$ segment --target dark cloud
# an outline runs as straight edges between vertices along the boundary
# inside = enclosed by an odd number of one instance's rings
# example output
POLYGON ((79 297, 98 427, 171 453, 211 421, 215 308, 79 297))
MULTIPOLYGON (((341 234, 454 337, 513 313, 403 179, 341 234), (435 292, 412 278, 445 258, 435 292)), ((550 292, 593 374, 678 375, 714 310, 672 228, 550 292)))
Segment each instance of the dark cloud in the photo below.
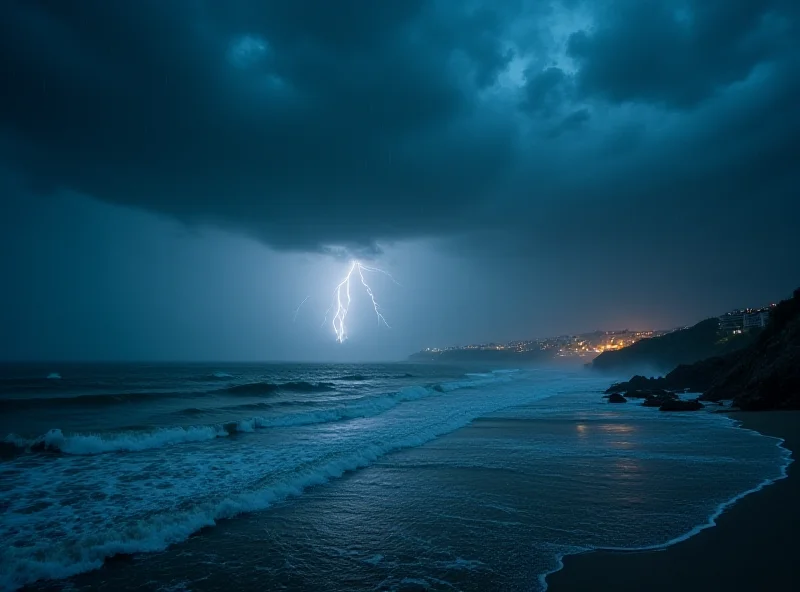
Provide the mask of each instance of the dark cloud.
MULTIPOLYGON (((207 223, 250 235, 277 249, 335 251, 339 247, 375 254, 381 243, 418 237, 465 236, 479 229, 510 233, 506 244, 547 245, 548 238, 567 227, 583 233, 597 225, 652 220, 648 236, 668 235, 688 203, 710 213, 758 195, 761 206, 796 216, 798 113, 798 8, 790 0, 681 0, 542 3, 531 0, 456 3, 419 0, 255 2, 147 1, 134 3, 5 2, 0 9, 0 74, 6 90, 0 96, 0 156, 40 194, 66 189, 109 202, 136 206, 192 223, 207 223)), ((716 238, 728 231, 728 215, 682 220, 716 238)), ((768 227, 758 221, 751 232, 769 237, 768 227)))
POLYGON ((559 121, 557 125, 552 128, 549 133, 550 137, 555 137, 570 131, 578 130, 590 119, 591 115, 587 108, 581 108, 570 113, 559 121))
POLYGON ((526 73, 526 81, 524 89, 523 107, 533 112, 549 117, 555 112, 559 111, 564 104, 572 99, 574 81, 559 67, 549 67, 543 70, 529 69, 526 73))
POLYGON ((648 1, 625 0, 606 4, 593 31, 576 31, 569 39, 568 52, 579 64, 578 82, 587 95, 599 93, 615 101, 647 101, 680 108, 689 107, 712 96, 729 85, 744 80, 760 63, 784 57, 788 45, 797 45, 791 38, 797 33, 790 2, 757 0, 707 0, 691 1, 660 0, 648 1))
MULTIPOLYGON (((474 114, 473 84, 451 65, 451 47, 442 47, 433 32, 447 25, 446 15, 429 15, 442 21, 434 28, 421 4, 404 0, 376 3, 354 2, 230 3, 222 15, 218 4, 148 2, 125 6, 106 3, 5 3, 2 11, 2 76, 11 90, 0 99, 4 132, 11 135, 13 164, 29 173, 39 186, 64 187, 103 199, 142 206, 194 221, 205 221, 244 230, 277 247, 312 248, 328 243, 360 245, 432 231, 452 220, 453 196, 471 201, 487 194, 495 178, 507 165, 511 141, 505 129, 488 129, 474 114)), ((487 85, 506 58, 498 59, 489 32, 465 47, 464 57, 482 85, 487 85)))

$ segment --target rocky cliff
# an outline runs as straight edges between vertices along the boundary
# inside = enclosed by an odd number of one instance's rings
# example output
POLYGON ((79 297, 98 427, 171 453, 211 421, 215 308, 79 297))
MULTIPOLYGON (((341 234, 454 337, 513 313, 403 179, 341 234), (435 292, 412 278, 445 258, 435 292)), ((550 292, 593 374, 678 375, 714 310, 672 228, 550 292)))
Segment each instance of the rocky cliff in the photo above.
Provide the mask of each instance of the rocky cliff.
POLYGON ((713 384, 701 398, 709 400, 733 399, 733 404, 742 409, 800 409, 800 288, 791 299, 782 302, 772 311, 770 322, 757 341, 745 350, 730 363, 728 368, 717 377, 713 384))
POLYGON ((612 385, 608 392, 646 391, 655 389, 684 390, 704 393, 699 399, 709 401, 732 400, 734 406, 744 410, 779 409, 800 409, 800 289, 789 299, 781 302, 772 310, 769 324, 748 347, 719 356, 715 356, 690 364, 680 365, 663 377, 653 378, 634 376, 630 381, 612 385))

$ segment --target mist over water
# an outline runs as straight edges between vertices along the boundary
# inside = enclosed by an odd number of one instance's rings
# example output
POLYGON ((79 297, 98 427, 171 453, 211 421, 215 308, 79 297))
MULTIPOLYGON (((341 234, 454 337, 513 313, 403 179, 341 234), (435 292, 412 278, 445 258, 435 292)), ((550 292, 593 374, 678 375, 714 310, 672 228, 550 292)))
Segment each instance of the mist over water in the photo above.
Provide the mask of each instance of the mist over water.
POLYGON ((542 589, 544 575, 558 567, 560 555, 599 547, 634 548, 665 544, 705 524, 722 503, 784 473, 788 455, 773 439, 740 429, 720 413, 667 414, 634 405, 610 406, 599 397, 608 379, 562 369, 495 371, 413 365, 107 366, 5 367, 0 378, 0 435, 3 439, 0 467, 0 536, 5 544, 0 556, 0 589, 15 589, 28 583, 46 589, 119 589, 123 586, 196 590, 263 589, 399 590, 424 588, 437 590, 542 589), (130 561, 106 561, 121 554, 134 554, 130 561))

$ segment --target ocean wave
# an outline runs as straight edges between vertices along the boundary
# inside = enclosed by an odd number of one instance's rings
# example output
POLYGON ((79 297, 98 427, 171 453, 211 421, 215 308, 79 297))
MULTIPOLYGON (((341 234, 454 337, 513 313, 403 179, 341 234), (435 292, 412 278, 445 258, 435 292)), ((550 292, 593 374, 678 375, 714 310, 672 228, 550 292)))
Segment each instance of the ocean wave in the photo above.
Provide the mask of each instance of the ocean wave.
MULTIPOLYGON (((376 396, 363 397, 338 407, 265 417, 259 416, 214 425, 162 428, 149 431, 137 431, 129 430, 99 434, 65 434, 59 429, 52 429, 42 436, 31 440, 11 433, 6 437, 3 442, 16 448, 17 453, 30 452, 54 452, 72 455, 93 455, 120 452, 135 452, 190 442, 207 441, 237 433, 246 433, 265 428, 311 425, 379 415, 404 402, 417 400, 431 395, 439 391, 423 387, 416 386, 402 389, 397 392, 376 396)), ((188 408, 180 412, 189 415, 202 414, 204 410, 196 408, 188 408)), ((254 408, 244 405, 235 407, 258 409, 263 408, 259 403, 254 408)), ((268 404, 263 407, 280 407, 280 404, 268 404)))
MULTIPOLYGON (((58 452, 71 455, 92 455, 120 452, 135 452, 190 442, 208 441, 235 433, 248 433, 258 429, 319 424, 380 415, 403 403, 474 386, 507 380, 504 376, 490 374, 483 378, 438 384, 427 386, 409 386, 394 392, 351 399, 347 403, 331 408, 267 416, 257 416, 225 423, 185 427, 170 427, 147 431, 128 430, 101 434, 65 434, 59 429, 52 429, 42 436, 34 439, 28 439, 10 433, 4 440, 5 444, 15 446, 17 453, 30 452, 58 452)), ((334 389, 326 383, 293 382, 279 385, 280 389, 295 388, 302 392, 321 392, 334 389)), ((279 401, 232 406, 237 410, 251 410, 303 405, 302 402, 283 402, 279 401)), ((207 410, 191 407, 178 412, 188 415, 199 415, 207 410)), ((241 386, 265 385, 270 383, 255 383, 241 386)))
POLYGON ((350 381, 357 382, 376 379, 385 380, 390 380, 412 378, 415 376, 411 373, 397 374, 380 374, 366 375, 357 373, 355 374, 350 374, 338 377, 334 380, 343 381, 350 381))
POLYGON ((75 382, 62 379, 50 379, 45 376, 23 378, 15 377, 6 377, 0 378, 0 394, 20 395, 24 393, 55 392, 63 391, 75 382))
POLYGON ((0 410, 9 410, 40 409, 44 407, 83 407, 109 405, 117 405, 141 400, 146 401, 151 401, 158 397, 193 397, 198 393, 107 393, 95 395, 80 395, 72 397, 30 397, 10 399, 0 399, 0 410))
POLYGON ((443 392, 452 392, 450 391, 466 388, 474 388, 487 385, 511 380, 513 374, 516 370, 507 371, 503 370, 495 370, 495 371, 484 373, 469 373, 465 374, 466 379, 441 383, 432 387, 443 392))
POLYGON ((66 435, 59 429, 52 429, 42 436, 35 439, 27 439, 14 434, 9 434, 4 441, 20 450, 35 452, 59 452, 71 455, 94 455, 113 452, 135 452, 183 443, 205 441, 230 435, 225 426, 214 425, 210 426, 172 427, 148 431, 124 431, 105 434, 74 434, 66 435))
POLYGON ((40 580, 65 578, 101 567, 106 559, 118 555, 161 551, 172 545, 183 541, 199 530, 216 525, 219 520, 229 519, 241 514, 263 510, 284 499, 302 494, 307 488, 323 484, 344 474, 368 466, 390 452, 420 445, 462 427, 474 419, 475 414, 460 413, 411 433, 402 433, 389 440, 370 443, 356 450, 343 451, 311 466, 301 464, 280 480, 263 489, 229 495, 220 500, 203 502, 188 510, 157 514, 122 526, 97 531, 71 539, 53 540, 44 545, 28 548, 5 548, 0 551, 0 562, 9 568, 0 575, 0 589, 14 590, 40 580))
POLYGON ((201 391, 149 392, 85 394, 73 396, 34 397, 21 397, 0 399, 0 411, 39 409, 43 407, 59 408, 64 407, 91 407, 106 406, 142 402, 151 402, 158 399, 177 398, 194 398, 205 395, 225 394, 238 395, 264 395, 280 392, 311 393, 331 392, 335 390, 333 383, 324 382, 314 383, 299 381, 298 382, 276 383, 263 382, 235 385, 208 392, 201 391))
POLYGON ((221 389, 216 392, 244 395, 255 395, 270 394, 280 390, 280 385, 274 383, 264 382, 258 382, 256 383, 247 383, 238 385, 234 385, 221 389))
POLYGON ((266 418, 256 418, 258 427, 282 427, 308 425, 375 416, 385 412, 404 402, 418 400, 432 395, 437 392, 433 389, 420 386, 412 386, 401 389, 394 393, 390 393, 379 396, 365 396, 343 406, 313 411, 288 414, 266 418))
POLYGON ((197 383, 220 382, 230 381, 238 377, 237 376, 224 371, 215 371, 206 373, 184 378, 184 380, 197 383))
MULTIPOLYGON (((319 405, 321 401, 315 400, 272 400, 268 401, 261 401, 231 405, 209 409, 204 409, 203 412, 228 412, 251 411, 266 410, 285 407, 307 407, 319 405)), ((329 402, 327 399, 323 402, 329 402)))
POLYGON ((186 416, 190 417, 203 415, 215 411, 212 409, 206 409, 194 407, 189 407, 175 412, 172 414, 179 416, 186 416))
POLYGON ((173 392, 167 393, 149 392, 136 392, 134 393, 121 393, 87 394, 70 397, 66 396, 48 397, 32 397, 0 399, 0 410, 15 410, 38 409, 45 407, 99 406, 113 405, 143 401, 151 401, 158 398, 194 397, 199 394, 195 392, 173 392))
POLYGON ((249 383, 230 386, 219 391, 231 394, 250 395, 270 394, 280 391, 302 393, 306 393, 329 392, 335 390, 334 385, 330 383, 324 382, 312 383, 304 381, 294 381, 296 382, 276 383, 265 382, 249 383))

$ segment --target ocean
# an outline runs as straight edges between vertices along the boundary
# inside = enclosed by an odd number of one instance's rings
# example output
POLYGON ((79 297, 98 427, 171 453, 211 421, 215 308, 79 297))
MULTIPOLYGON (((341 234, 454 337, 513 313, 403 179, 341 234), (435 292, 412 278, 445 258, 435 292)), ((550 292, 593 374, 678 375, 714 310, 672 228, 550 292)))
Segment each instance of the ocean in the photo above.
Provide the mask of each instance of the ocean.
POLYGON ((583 370, 462 368, 431 365, 150 364, 102 365, 51 364, 0 366, 0 590, 291 590, 545 590, 547 575, 560 567, 562 556, 597 549, 641 549, 668 546, 712 525, 717 515, 738 498, 785 476, 790 457, 778 440, 739 428, 724 413, 664 413, 635 403, 609 404, 600 396, 611 380, 583 370))

